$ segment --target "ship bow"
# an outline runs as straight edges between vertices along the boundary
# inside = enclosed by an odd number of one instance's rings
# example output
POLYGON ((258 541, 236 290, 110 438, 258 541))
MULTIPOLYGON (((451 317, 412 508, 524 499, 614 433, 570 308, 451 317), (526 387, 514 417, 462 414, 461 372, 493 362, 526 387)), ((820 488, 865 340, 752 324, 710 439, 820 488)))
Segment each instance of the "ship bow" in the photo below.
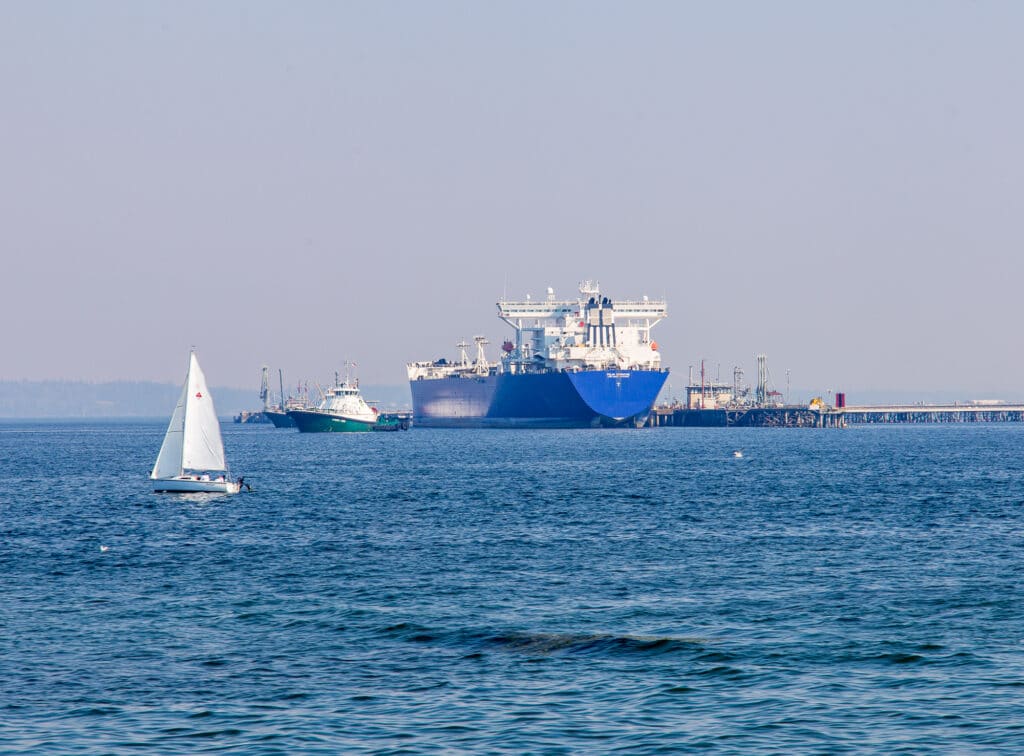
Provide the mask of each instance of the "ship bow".
POLYGON ((667 378, 669 372, 658 370, 602 370, 569 373, 568 377, 581 398, 604 422, 614 424, 640 424, 645 421, 667 378))

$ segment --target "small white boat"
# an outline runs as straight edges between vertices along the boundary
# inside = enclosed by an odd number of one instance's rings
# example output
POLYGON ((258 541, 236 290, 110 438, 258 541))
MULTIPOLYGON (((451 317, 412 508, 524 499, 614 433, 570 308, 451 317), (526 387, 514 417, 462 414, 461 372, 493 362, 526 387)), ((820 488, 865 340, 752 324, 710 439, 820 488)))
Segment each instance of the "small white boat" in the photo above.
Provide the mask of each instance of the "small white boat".
POLYGON ((189 366, 182 392, 173 414, 151 476, 157 492, 207 492, 229 494, 239 493, 242 480, 232 481, 227 467, 219 423, 205 378, 193 350, 190 354, 189 366))

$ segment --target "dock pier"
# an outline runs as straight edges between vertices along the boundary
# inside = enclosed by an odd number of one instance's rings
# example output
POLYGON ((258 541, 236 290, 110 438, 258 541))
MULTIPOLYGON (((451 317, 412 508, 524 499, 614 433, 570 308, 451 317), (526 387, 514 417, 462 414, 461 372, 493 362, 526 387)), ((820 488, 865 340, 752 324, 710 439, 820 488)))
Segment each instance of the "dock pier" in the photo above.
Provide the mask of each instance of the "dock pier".
POLYGON ((803 405, 776 407, 746 407, 736 408, 690 409, 678 406, 663 406, 653 408, 647 422, 648 427, 780 427, 803 428, 826 428, 843 427, 844 421, 842 410, 809 408, 803 405))
POLYGON ((649 427, 776 427, 799 428, 840 428, 855 424, 914 424, 961 423, 1024 422, 1024 404, 979 404, 925 405, 908 405, 848 406, 841 408, 796 405, 773 407, 750 407, 703 409, 691 409, 676 405, 664 405, 653 408, 646 424, 649 427))
POLYGON ((917 424, 924 423, 977 423, 1000 422, 1024 422, 1024 404, 980 404, 924 405, 913 405, 848 406, 841 410, 835 410, 844 413, 847 422, 852 424, 903 423, 917 424))

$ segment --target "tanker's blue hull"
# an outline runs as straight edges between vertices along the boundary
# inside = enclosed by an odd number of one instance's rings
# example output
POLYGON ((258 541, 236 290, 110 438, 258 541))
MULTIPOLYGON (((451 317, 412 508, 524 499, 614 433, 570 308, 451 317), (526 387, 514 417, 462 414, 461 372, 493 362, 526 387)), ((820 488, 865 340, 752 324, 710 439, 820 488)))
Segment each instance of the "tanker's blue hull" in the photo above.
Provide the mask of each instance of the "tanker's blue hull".
POLYGON ((505 373, 487 376, 458 376, 410 381, 413 404, 413 423, 419 427, 495 427, 560 428, 638 426, 644 423, 668 375, 668 371, 640 370, 584 370, 586 371, 514 374, 505 373))

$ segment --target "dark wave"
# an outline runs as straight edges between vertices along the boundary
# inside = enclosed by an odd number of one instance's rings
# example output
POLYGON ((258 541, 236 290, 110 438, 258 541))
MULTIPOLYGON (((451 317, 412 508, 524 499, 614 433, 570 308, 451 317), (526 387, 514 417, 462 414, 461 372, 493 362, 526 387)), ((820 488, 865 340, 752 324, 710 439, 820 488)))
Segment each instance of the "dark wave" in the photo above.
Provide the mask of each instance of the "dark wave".
POLYGON ((696 653, 702 651, 708 641, 696 638, 619 635, 604 633, 572 633, 516 631, 494 632, 483 630, 444 630, 430 629, 417 623, 403 622, 382 628, 382 633, 412 643, 455 645, 477 649, 493 649, 530 655, 550 655, 554 654, 608 656, 654 656, 679 652, 696 653))
POLYGON ((554 654, 559 653, 589 655, 640 655, 644 656, 668 654, 680 651, 692 652, 703 647, 704 642, 698 639, 601 634, 549 633, 510 632, 488 635, 483 640, 485 644, 520 653, 533 654, 554 654))

